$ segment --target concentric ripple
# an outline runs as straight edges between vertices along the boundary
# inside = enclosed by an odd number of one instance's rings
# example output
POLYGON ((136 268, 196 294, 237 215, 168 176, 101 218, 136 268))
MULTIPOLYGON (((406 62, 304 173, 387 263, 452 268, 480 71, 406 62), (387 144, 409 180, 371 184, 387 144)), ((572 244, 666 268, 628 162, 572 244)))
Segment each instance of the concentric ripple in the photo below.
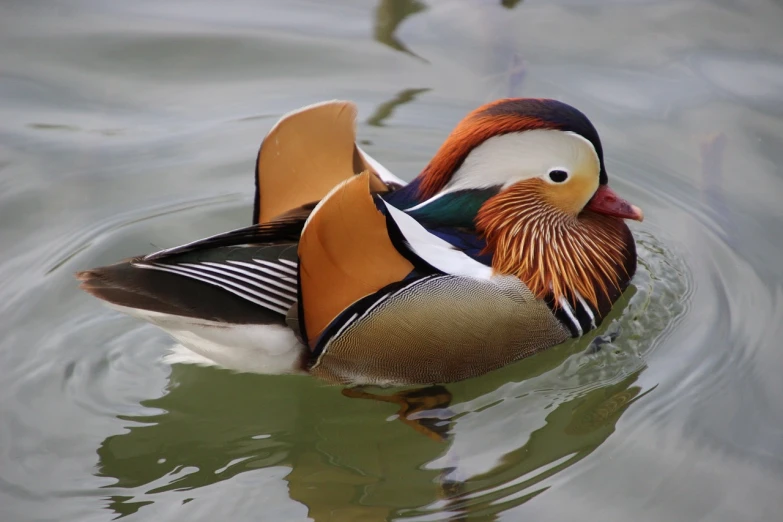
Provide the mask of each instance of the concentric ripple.
POLYGON ((636 231, 639 265, 633 284, 613 313, 596 333, 558 347, 548 353, 501 370, 509 380, 494 390, 451 406, 452 418, 450 447, 441 457, 427 464, 426 469, 440 470, 445 499, 425 507, 403 513, 415 520, 432 520, 467 514, 476 515, 503 511, 528 500, 549 487, 547 480, 567 469, 596 449, 612 433, 619 418, 630 405, 654 391, 655 386, 638 383, 640 374, 646 370, 648 358, 678 325, 690 306, 693 289, 693 276, 680 253, 645 231, 636 231), (513 373, 523 373, 523 379, 514 380, 513 373))
POLYGON ((185 2, 59 2, 55 9, 38 2, 5 2, 0 10, 0 114, 0 521, 206 520, 269 521, 400 520, 705 520, 719 522, 779 520, 783 484, 783 212, 783 147, 781 6, 774 0, 684 2, 403 0, 300 2, 233 0, 227 5, 200 0, 185 2), (362 148, 406 180, 423 168, 461 117, 482 103, 510 95, 559 98, 585 112, 601 134, 611 187, 645 211, 646 221, 630 224, 638 243, 639 267, 631 288, 598 332, 479 377, 439 388, 436 403, 449 405, 409 416, 448 434, 440 443, 400 421, 399 404, 347 398, 340 389, 305 377, 243 374, 163 360, 173 342, 162 330, 106 308, 78 288, 74 272, 249 224, 254 168, 259 141, 288 110, 331 98, 356 100, 359 110, 358 135, 362 148))

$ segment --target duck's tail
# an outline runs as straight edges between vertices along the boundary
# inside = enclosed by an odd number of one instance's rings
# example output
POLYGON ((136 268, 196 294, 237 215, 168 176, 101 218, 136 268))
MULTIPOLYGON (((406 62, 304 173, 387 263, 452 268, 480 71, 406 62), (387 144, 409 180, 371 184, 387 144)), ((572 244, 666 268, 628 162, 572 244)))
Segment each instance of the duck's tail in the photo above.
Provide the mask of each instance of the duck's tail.
POLYGON ((177 274, 163 271, 140 268, 134 265, 139 257, 119 263, 78 272, 76 276, 81 282, 80 287, 94 296, 115 306, 130 310, 137 310, 231 324, 284 324, 284 317, 270 310, 253 305, 240 297, 219 287, 177 274))

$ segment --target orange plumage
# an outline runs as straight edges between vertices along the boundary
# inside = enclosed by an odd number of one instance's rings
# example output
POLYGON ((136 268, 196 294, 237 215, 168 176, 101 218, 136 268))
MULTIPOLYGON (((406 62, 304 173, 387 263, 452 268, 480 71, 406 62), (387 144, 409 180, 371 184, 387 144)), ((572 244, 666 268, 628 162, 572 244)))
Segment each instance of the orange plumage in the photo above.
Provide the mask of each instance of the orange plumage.
POLYGON ((545 186, 543 180, 531 179, 517 184, 489 199, 482 207, 477 217, 477 227, 487 241, 487 252, 493 252, 493 268, 497 273, 517 275, 539 299, 552 292, 557 303, 562 296, 575 300, 574 290, 598 310, 601 291, 608 299, 610 286, 619 289, 621 276, 628 276, 624 263, 627 246, 627 229, 621 220, 588 211, 583 212, 577 216, 571 216, 546 203, 545 186))
POLYGON ((419 196, 424 200, 432 197, 443 189, 459 166, 473 149, 491 137, 512 132, 518 132, 535 129, 552 128, 552 123, 536 117, 517 113, 495 114, 491 112, 492 108, 502 104, 508 100, 500 100, 483 106, 468 114, 453 130, 426 168, 422 172, 420 176, 422 181, 419 188, 419 196))

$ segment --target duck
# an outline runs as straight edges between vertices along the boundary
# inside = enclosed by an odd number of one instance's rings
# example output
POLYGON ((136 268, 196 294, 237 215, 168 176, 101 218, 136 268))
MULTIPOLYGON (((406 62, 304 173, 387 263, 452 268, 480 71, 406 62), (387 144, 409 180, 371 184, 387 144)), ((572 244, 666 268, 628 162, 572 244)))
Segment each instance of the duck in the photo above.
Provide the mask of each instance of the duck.
POLYGON ((629 286, 637 266, 635 240, 626 220, 643 221, 643 212, 611 190, 598 131, 583 113, 562 101, 535 98, 507 98, 481 105, 460 121, 418 176, 406 184, 360 148, 356 139, 357 108, 351 101, 333 100, 305 107, 284 115, 263 139, 256 160, 252 225, 78 273, 81 288, 116 309, 160 327, 199 358, 217 366, 244 372, 311 375, 333 384, 395 386, 449 383, 481 375, 597 329, 629 286))

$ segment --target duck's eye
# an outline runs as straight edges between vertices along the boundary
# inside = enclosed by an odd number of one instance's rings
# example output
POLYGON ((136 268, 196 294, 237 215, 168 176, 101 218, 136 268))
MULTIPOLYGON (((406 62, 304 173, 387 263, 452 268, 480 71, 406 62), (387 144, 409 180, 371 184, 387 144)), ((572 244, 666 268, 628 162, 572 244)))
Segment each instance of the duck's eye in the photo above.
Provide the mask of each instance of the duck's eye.
POLYGON ((567 172, 563 170, 553 170, 549 172, 549 177, 553 182, 557 183, 561 183, 567 180, 568 176, 567 172))

